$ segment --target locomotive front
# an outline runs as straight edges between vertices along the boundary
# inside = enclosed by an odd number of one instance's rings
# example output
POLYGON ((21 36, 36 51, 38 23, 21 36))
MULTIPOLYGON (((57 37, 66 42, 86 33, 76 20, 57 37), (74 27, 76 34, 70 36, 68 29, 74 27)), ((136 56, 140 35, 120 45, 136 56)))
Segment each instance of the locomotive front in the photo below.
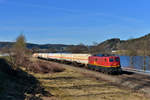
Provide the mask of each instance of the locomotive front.
POLYGON ((91 69, 98 70, 98 71, 110 74, 114 74, 121 73, 122 72, 120 62, 120 58, 117 56, 110 56, 106 55, 108 56, 103 55, 99 56, 100 55, 96 55, 94 56, 90 56, 89 59, 89 63, 88 61, 89 65, 90 70, 91 69))

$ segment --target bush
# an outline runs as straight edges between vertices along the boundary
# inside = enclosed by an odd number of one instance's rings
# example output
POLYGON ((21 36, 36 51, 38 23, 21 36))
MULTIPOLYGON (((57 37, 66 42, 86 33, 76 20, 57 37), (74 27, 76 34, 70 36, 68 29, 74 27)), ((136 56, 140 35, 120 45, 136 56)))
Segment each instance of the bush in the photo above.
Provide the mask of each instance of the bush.
POLYGON ((29 61, 28 61, 25 66, 27 67, 25 68, 29 71, 36 73, 50 73, 61 72, 65 70, 63 67, 57 64, 52 63, 43 61, 38 61, 40 60, 36 61, 33 62, 29 61))

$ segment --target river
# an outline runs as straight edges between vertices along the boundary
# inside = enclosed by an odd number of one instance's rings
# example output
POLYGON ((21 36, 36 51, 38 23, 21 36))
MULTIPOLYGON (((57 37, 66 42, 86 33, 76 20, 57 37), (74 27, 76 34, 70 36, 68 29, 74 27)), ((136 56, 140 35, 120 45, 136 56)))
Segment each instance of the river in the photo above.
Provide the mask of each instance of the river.
MULTIPOLYGON (((139 70, 140 71, 145 71, 143 70, 144 68, 144 57, 142 56, 133 56, 133 66, 131 66, 135 69, 139 70)), ((131 67, 130 60, 130 56, 120 56, 120 60, 122 68, 123 67, 131 67)), ((145 70, 146 68, 145 72, 150 72, 150 57, 146 56, 145 64, 146 62, 145 66, 145 70)))

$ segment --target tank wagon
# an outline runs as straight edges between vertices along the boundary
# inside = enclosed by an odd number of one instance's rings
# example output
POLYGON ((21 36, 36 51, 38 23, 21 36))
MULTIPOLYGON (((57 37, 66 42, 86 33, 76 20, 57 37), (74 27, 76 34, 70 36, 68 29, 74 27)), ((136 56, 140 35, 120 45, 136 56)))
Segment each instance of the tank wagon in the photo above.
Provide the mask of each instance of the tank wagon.
POLYGON ((83 54, 77 54, 73 53, 75 54, 69 53, 36 53, 32 55, 34 56, 32 57, 36 57, 42 59, 48 60, 55 61, 68 64, 72 64, 88 68, 89 69, 96 70, 104 73, 113 74, 121 73, 122 69, 121 71, 120 61, 120 58, 118 56, 106 55, 99 55, 83 54))

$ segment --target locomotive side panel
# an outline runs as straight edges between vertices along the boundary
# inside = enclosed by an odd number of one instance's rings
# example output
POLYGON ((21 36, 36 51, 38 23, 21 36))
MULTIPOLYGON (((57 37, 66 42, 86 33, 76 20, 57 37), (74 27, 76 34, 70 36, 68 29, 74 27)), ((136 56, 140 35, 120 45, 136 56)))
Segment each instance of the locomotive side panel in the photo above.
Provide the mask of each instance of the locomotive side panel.
POLYGON ((89 64, 103 67, 120 67, 120 62, 119 57, 114 57, 116 56, 112 57, 114 56, 108 57, 100 57, 96 56, 93 56, 89 57, 89 64))

